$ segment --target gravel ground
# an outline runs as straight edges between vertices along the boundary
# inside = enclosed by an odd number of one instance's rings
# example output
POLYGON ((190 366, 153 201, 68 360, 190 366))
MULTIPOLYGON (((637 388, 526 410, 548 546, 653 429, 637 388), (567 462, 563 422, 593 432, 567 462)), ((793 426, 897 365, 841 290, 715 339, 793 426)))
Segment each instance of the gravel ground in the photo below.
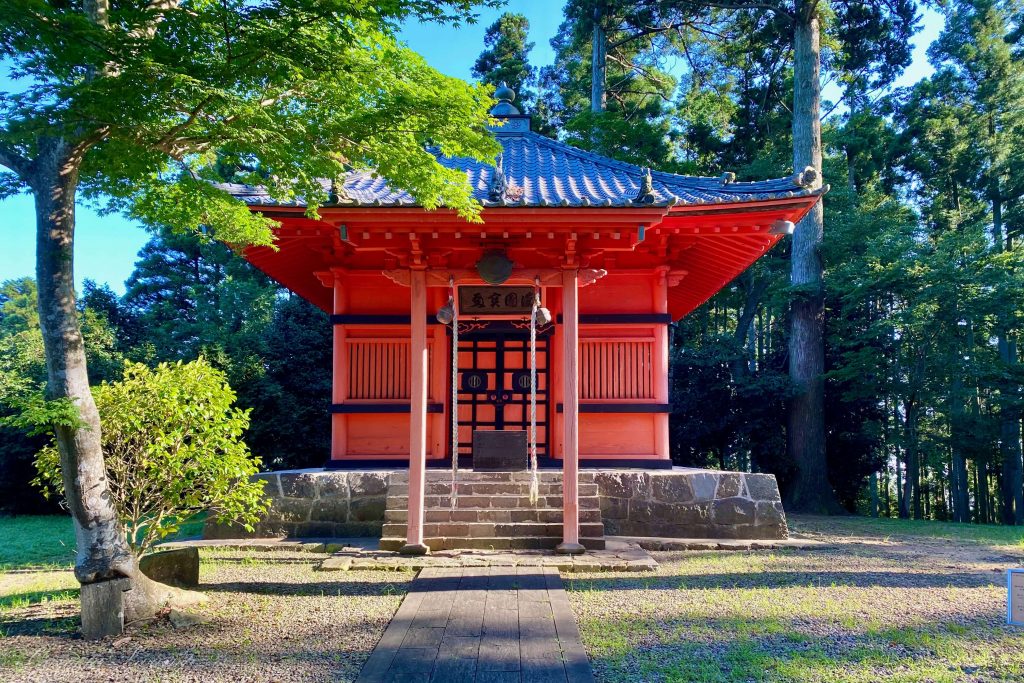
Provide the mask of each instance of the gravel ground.
POLYGON ((1024 548, 959 541, 880 535, 871 523, 844 525, 843 535, 830 532, 828 520, 798 517, 795 524, 809 536, 832 543, 831 547, 801 551, 652 553, 661 565, 651 576, 591 574, 564 577, 599 681, 1024 681, 1024 629, 1005 625, 1005 569, 1023 564, 1024 548))
MULTIPOLYGON (((1002 545, 994 528, 941 526, 948 538, 936 537, 941 527, 918 523, 903 527, 866 520, 796 517, 790 524, 803 535, 830 543, 829 547, 788 551, 654 553, 661 566, 651 574, 563 574, 598 681, 804 682, 947 681, 1024 681, 1024 629, 1005 626, 1005 569, 1024 565, 1024 547, 1018 539, 1002 545)), ((77 589, 67 571, 11 571, 0 575, 0 681, 352 681, 405 594, 412 572, 314 572, 310 553, 258 553, 206 551, 202 567, 202 584, 211 601, 200 611, 205 624, 176 630, 167 619, 131 629, 126 637, 94 643, 78 639, 77 589)))
MULTIPOLYGON (((412 573, 388 572, 314 573, 312 564, 270 562, 251 555, 248 559, 220 558, 202 564, 201 583, 210 600, 198 613, 207 623, 178 630, 166 618, 130 630, 125 638, 91 643, 76 636, 79 623, 76 595, 23 608, 7 608, 0 612, 0 681, 204 681, 353 681, 406 593, 412 573)), ((5 576, 9 593, 15 580, 26 582, 22 593, 31 592, 41 579, 28 573, 5 576)))

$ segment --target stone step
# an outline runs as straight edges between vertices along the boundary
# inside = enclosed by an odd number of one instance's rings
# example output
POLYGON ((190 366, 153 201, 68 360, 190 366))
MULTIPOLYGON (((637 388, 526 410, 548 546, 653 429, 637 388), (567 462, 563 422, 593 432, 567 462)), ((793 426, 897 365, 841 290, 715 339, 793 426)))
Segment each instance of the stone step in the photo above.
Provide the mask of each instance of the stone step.
MULTIPOLYGON (((505 523, 531 522, 550 523, 561 522, 563 513, 561 508, 542 508, 496 509, 492 508, 478 509, 466 509, 460 508, 455 510, 434 508, 424 510, 425 522, 472 522, 505 523)), ((385 513, 385 522, 398 523, 406 523, 408 514, 407 508, 389 508, 385 513)), ((600 509, 580 509, 579 518, 581 522, 601 523, 600 509)))
MULTIPOLYGON (((478 495, 468 496, 460 496, 456 500, 457 509, 561 509, 563 502, 562 495, 540 496, 535 504, 531 502, 528 496, 495 495, 489 496, 478 495)), ((451 500, 449 495, 424 495, 424 509, 451 509, 451 500)), ((386 501, 386 509, 408 509, 408 498, 404 495, 389 495, 386 501)), ((581 496, 578 500, 579 509, 600 509, 600 497, 596 496, 581 496)))
MULTIPOLYGON (((439 522, 423 524, 423 537, 436 538, 452 537, 461 538, 519 538, 540 537, 563 538, 562 523, 532 523, 439 522)), ((580 536, 599 538, 604 536, 603 523, 580 522, 579 531, 580 536)), ((406 537, 406 523, 384 523, 382 533, 382 537, 406 537)))
MULTIPOLYGON (((498 537, 492 538, 471 538, 437 537, 424 538, 424 543, 433 551, 464 549, 487 550, 536 550, 553 549, 563 541, 560 536, 539 538, 535 537, 515 538, 498 537)), ((380 542, 380 549, 386 551, 399 551, 405 544, 406 540, 404 536, 384 536, 380 542)), ((602 550, 606 548, 603 536, 594 538, 584 537, 579 538, 581 544, 589 550, 602 550)))
MULTIPOLYGON (((459 495, 508 495, 529 496, 530 481, 482 481, 476 482, 458 481, 457 488, 459 495)), ((424 491, 425 495, 450 495, 451 489, 451 481, 435 482, 427 481, 424 491)), ((562 495, 562 483, 558 482, 540 482, 538 486, 538 495, 562 495)), ((599 492, 596 484, 590 483, 581 483, 578 487, 578 496, 597 496, 599 492)), ((408 484, 390 484, 388 491, 389 495, 408 495, 408 484)))

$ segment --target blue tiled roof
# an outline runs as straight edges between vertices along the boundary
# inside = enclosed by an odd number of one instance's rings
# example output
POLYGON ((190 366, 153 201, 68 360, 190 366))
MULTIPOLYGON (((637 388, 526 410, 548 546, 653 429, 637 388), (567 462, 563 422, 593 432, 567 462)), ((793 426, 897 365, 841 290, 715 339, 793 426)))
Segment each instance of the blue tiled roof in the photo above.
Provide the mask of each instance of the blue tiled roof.
MULTIPOLYGON (((602 207, 693 205, 754 201, 821 194, 824 190, 801 187, 797 177, 753 182, 732 182, 730 173, 719 177, 697 177, 650 171, 650 193, 641 193, 648 170, 582 150, 530 131, 527 116, 508 116, 503 128, 492 128, 503 149, 496 167, 467 158, 437 157, 442 166, 465 171, 474 191, 474 196, 484 207, 557 207, 602 207)), ((337 205, 371 207, 410 207, 418 204, 406 191, 391 188, 386 180, 369 171, 357 171, 346 175, 337 205)), ((302 199, 283 203, 275 201, 260 187, 237 184, 221 184, 221 188, 251 205, 304 206, 302 199)), ((329 191, 330 182, 324 181, 325 191, 329 191)))

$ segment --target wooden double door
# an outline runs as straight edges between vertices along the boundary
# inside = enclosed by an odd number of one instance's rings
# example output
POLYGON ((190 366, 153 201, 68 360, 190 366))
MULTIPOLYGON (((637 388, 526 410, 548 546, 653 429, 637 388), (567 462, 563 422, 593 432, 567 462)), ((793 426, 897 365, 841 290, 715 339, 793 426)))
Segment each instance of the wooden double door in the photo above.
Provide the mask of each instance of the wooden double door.
MULTIPOLYGON (((460 328, 458 350, 458 447, 460 456, 471 456, 473 432, 477 430, 530 430, 530 337, 528 327, 513 323, 487 325, 484 329, 473 330, 474 322, 460 328)), ((551 326, 538 334, 536 344, 537 388, 536 400, 537 452, 541 459, 549 455, 549 379, 551 326)))

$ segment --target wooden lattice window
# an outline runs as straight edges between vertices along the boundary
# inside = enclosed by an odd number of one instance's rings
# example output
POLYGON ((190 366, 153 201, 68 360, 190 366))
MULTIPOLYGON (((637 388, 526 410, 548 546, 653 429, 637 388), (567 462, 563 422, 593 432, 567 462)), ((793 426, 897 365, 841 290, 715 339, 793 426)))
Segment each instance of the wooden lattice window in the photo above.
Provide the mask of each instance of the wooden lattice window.
POLYGON ((653 358, 654 338, 630 339, 604 338, 582 338, 580 342, 580 399, 611 400, 649 400, 654 398, 653 383, 653 358))
POLYGON ((359 400, 407 400, 411 397, 410 378, 410 339, 394 338, 358 338, 348 340, 348 359, 349 363, 348 386, 348 398, 359 400))

